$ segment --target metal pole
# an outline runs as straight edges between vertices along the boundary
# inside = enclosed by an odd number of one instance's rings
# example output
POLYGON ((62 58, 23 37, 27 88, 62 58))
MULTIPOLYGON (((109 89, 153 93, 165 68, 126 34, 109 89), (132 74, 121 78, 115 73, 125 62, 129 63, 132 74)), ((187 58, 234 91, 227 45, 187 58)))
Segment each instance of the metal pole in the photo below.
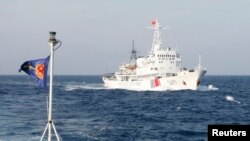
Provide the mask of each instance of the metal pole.
MULTIPOLYGON (((40 141, 42 141, 44 137, 44 135, 47 129, 48 131, 48 141, 51 141, 52 136, 52 132, 53 128, 56 135, 58 141, 60 141, 60 139, 58 135, 52 120, 52 104, 53 98, 52 100, 53 96, 53 75, 54 71, 53 73, 54 65, 54 47, 58 42, 62 43, 60 41, 55 39, 56 32, 50 32, 50 38, 48 42, 49 42, 50 50, 51 54, 50 52, 50 84, 49 95, 49 99, 47 104, 48 116, 48 122, 41 138, 40 141)), ((58 48, 59 48, 61 44, 57 47, 58 48)))
POLYGON ((52 123, 52 102, 53 98, 52 100, 53 90, 53 73, 54 61, 53 63, 54 59, 54 42, 50 42, 50 53, 51 51, 50 58, 50 82, 49 97, 49 106, 48 121, 48 141, 51 141, 52 123))
POLYGON ((199 53, 199 60, 198 69, 201 70, 201 55, 199 53))
POLYGON ((47 124, 45 129, 40 140, 41 141, 42 141, 47 130, 48 126, 48 124, 47 124))
POLYGON ((60 139, 56 130, 54 123, 52 121, 52 126, 54 130, 57 140, 58 141, 60 141, 60 139))

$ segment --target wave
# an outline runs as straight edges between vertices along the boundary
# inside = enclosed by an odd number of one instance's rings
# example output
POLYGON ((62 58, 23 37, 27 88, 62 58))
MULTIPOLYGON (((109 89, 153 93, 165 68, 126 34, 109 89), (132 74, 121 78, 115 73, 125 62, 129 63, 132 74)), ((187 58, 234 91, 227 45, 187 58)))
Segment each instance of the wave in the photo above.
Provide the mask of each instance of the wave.
MULTIPOLYGON (((109 89, 117 89, 115 88, 111 88, 105 87, 103 83, 88 83, 84 82, 78 83, 80 82, 76 83, 75 82, 73 83, 64 84, 66 92, 67 91, 71 91, 75 90, 88 89, 96 90, 109 89)), ((205 86, 201 85, 202 86, 199 86, 197 90, 200 91, 216 91, 220 89, 212 85, 205 86)), ((171 89, 156 89, 148 90, 144 89, 146 90, 138 89, 129 89, 127 90, 138 91, 177 91, 179 90, 171 89)))
POLYGON ((239 104, 241 103, 241 102, 234 99, 234 97, 228 95, 224 98, 228 101, 230 101, 235 102, 239 104))
POLYGON ((91 89, 95 90, 110 89, 106 87, 103 87, 105 86, 101 83, 87 83, 83 82, 82 84, 67 84, 65 85, 65 89, 66 91, 70 91, 82 89, 91 89))
POLYGON ((197 90, 200 91, 216 91, 220 89, 212 85, 204 86, 205 85, 200 85, 197 90))

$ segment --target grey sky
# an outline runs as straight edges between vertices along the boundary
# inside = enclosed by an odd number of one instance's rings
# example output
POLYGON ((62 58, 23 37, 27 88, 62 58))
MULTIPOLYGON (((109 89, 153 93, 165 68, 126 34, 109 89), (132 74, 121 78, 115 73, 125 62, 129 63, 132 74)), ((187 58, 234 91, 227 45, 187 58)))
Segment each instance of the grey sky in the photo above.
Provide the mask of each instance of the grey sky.
POLYGON ((47 43, 49 36, 48 32, 52 30, 57 32, 57 38, 63 42, 62 47, 55 53, 55 74, 101 74, 116 71, 119 64, 123 63, 129 60, 129 52, 131 49, 132 40, 135 40, 135 46, 140 55, 146 55, 151 48, 153 31, 145 27, 150 26, 151 20, 158 19, 162 25, 166 25, 169 29, 163 31, 163 44, 166 48, 170 45, 175 46, 182 56, 184 67, 193 68, 198 62, 198 54, 202 53, 202 65, 208 69, 208 74, 228 74, 250 75, 250 38, 250 1, 246 0, 234 1, 236 0, 211 0, 209 1, 201 0, 108 0, 0 0, 0 7, 0 74, 18 74, 17 70, 24 61, 34 59, 46 57, 49 53, 49 47, 47 43))

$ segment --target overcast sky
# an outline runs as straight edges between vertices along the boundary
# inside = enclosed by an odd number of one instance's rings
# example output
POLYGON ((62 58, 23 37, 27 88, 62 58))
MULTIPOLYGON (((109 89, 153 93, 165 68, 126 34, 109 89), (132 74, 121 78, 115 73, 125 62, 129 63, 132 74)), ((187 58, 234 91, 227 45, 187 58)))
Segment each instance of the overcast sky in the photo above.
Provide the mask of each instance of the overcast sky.
POLYGON ((166 26, 170 29, 162 31, 163 39, 163 47, 167 47, 171 46, 175 47, 182 56, 183 65, 191 69, 198 64, 198 54, 202 54, 202 65, 206 67, 209 75, 250 75, 250 7, 250 0, 212 0, 208 1, 202 0, 0 0, 0 74, 18 74, 17 70, 24 61, 29 60, 46 57, 49 53, 49 47, 47 43, 49 36, 49 31, 57 31, 57 38, 63 42, 62 46, 55 54, 55 74, 76 75, 102 74, 116 71, 119 64, 129 61, 130 52, 132 44, 132 40, 135 40, 135 47, 138 51, 139 55, 146 55, 150 49, 152 44, 153 31, 147 28, 153 19, 158 18, 161 24, 166 26))

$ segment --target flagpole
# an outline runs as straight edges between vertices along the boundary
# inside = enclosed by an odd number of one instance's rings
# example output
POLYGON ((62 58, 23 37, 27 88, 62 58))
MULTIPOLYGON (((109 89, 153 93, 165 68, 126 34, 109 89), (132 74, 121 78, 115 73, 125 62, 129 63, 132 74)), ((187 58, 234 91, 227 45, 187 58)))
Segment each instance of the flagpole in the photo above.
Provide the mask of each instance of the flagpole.
MULTIPOLYGON (((53 94, 53 75, 54 71, 53 73, 54 68, 53 70, 54 64, 54 45, 56 42, 56 40, 51 39, 49 40, 50 50, 50 82, 49 97, 49 107, 48 122, 49 125, 48 130, 48 141, 51 141, 51 137, 52 123, 52 104, 53 96, 52 98, 53 94)), ((53 35, 57 34, 54 32, 50 32, 50 35, 55 34, 53 35)))
POLYGON ((52 131, 53 129, 57 139, 57 141, 60 141, 60 139, 58 135, 54 124, 52 118, 52 109, 53 93, 53 83, 54 67, 54 49, 55 51, 54 46, 60 41, 55 38, 56 32, 50 32, 50 38, 48 42, 50 46, 50 86, 49 91, 48 112, 48 122, 46 127, 44 131, 44 133, 41 138, 40 141, 42 141, 45 133, 47 129, 48 131, 48 141, 51 141, 52 135, 52 131))

